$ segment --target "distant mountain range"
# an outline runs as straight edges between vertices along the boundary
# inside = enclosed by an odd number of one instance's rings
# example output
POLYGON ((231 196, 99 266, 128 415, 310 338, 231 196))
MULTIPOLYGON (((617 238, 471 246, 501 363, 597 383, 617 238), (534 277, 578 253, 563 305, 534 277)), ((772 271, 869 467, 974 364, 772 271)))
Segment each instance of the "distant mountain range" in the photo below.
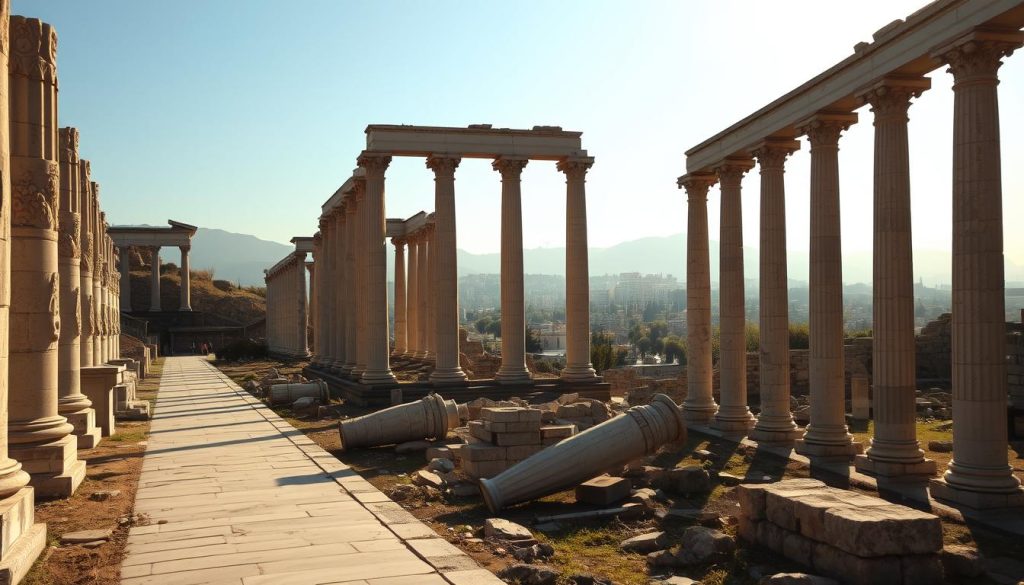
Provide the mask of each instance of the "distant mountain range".
MULTIPOLYGON (((218 229, 200 228, 193 239, 191 261, 193 269, 213 269, 216 277, 243 285, 263 285, 263 270, 271 266, 293 250, 292 246, 260 239, 251 235, 233 233, 218 229)), ((673 274, 682 282, 685 278, 685 234, 662 237, 649 237, 625 242, 606 248, 590 248, 589 271, 592 276, 629 272, 673 274)), ((920 250, 915 253, 915 280, 922 279, 929 285, 950 283, 951 256, 948 251, 920 250)), ((529 274, 565 275, 565 248, 537 248, 524 250, 524 271, 529 274)), ((499 253, 477 254, 458 250, 459 275, 499 273, 500 268, 499 253)), ((843 279, 846 283, 870 282, 872 278, 871 254, 867 251, 844 254, 843 279)), ((808 254, 804 251, 791 251, 789 255, 789 278, 794 281, 807 281, 808 254)), ((748 278, 756 278, 758 269, 758 251, 754 248, 745 248, 745 273, 748 278)), ((1009 282, 1024 282, 1024 266, 1007 261, 1005 279, 1009 282)), ((718 279, 718 241, 711 241, 710 248, 713 281, 718 279)), ((388 253, 388 275, 393 274, 393 253, 388 253)), ((167 260, 174 262, 173 256, 167 260)))

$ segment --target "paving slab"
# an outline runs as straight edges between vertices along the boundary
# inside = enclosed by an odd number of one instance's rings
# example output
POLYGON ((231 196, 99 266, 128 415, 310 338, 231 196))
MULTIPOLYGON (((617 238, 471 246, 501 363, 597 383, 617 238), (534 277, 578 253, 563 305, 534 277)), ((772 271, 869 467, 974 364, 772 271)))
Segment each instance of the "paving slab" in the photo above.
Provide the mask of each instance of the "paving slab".
POLYGON ((503 583, 458 549, 439 538, 430 529, 217 370, 204 357, 167 357, 157 398, 135 504, 145 523, 131 529, 122 568, 122 585, 194 585, 214 583, 237 585, 316 585, 339 584, 380 585, 477 583, 491 585, 503 583))

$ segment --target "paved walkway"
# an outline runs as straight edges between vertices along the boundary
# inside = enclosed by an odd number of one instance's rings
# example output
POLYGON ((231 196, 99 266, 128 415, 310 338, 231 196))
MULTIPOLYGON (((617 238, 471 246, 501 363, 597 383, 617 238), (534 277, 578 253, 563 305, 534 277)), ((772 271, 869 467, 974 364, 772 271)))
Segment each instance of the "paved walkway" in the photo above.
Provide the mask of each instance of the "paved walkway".
POLYGON ((124 585, 190 585, 207 584, 254 585, 491 585, 503 583, 468 557, 243 390, 200 357, 173 357, 166 359, 134 510, 149 517, 150 524, 131 529, 121 577, 124 585))

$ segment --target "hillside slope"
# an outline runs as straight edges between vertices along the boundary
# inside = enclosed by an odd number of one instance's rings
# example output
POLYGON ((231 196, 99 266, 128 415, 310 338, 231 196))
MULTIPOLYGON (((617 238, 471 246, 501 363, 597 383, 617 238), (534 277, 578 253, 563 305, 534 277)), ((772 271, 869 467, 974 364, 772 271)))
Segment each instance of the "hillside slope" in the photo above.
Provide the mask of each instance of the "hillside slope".
MULTIPOLYGON (((244 325, 264 317, 266 312, 266 302, 262 289, 251 287, 238 288, 233 283, 223 280, 212 280, 209 271, 191 271, 191 306, 193 310, 213 314, 244 325)), ((177 310, 180 305, 180 271, 175 264, 162 264, 161 269, 161 309, 166 310, 177 310)), ((132 298, 132 311, 147 311, 150 305, 150 272, 147 266, 131 272, 132 298)))

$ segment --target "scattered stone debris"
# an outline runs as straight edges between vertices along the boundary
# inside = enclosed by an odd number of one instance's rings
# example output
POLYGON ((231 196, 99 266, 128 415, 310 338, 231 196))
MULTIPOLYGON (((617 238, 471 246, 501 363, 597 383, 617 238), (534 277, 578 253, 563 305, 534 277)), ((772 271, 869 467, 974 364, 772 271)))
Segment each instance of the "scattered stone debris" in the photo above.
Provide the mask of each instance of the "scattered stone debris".
POLYGON ((687 577, 679 576, 669 576, 667 577, 649 581, 649 585, 703 585, 699 582, 687 577))
POLYGON ((120 496, 121 492, 120 490, 102 490, 91 493, 88 498, 93 501, 106 501, 116 497, 120 496))
POLYGON ((656 483, 662 488, 675 493, 684 494, 705 493, 710 492, 713 486, 709 472, 701 466, 695 465, 681 467, 664 471, 656 483))
POLYGON ((686 566, 724 559, 735 550, 735 539, 719 530, 700 526, 686 528, 680 540, 680 544, 678 548, 659 551, 648 555, 648 562, 655 566, 678 567, 686 566))
POLYGON ((571 425, 542 425, 542 410, 517 406, 507 407, 488 406, 479 409, 481 420, 471 420, 468 424, 469 444, 459 449, 456 455, 463 470, 469 477, 476 479, 494 477, 510 467, 571 435, 575 434, 576 428, 571 425))
POLYGON ((932 440, 928 442, 928 447, 929 451, 945 453, 952 452, 953 448, 953 444, 951 440, 932 440))
POLYGON ((613 477, 606 474, 594 478, 579 485, 575 491, 576 502, 600 506, 606 506, 630 497, 631 493, 631 483, 627 478, 613 477))
POLYGON ((499 518, 490 518, 485 521, 484 528, 484 535, 486 539, 514 542, 519 542, 530 541, 532 545, 535 540, 530 530, 523 526, 505 519, 499 518))
POLYGON ((624 550, 644 554, 656 551, 665 548, 666 540, 665 533, 661 531, 651 532, 632 537, 621 542, 620 547, 624 550))
POLYGON ((839 582, 830 578, 803 573, 780 573, 772 575, 764 576, 758 581, 758 585, 839 585, 839 582))
POLYGON ((316 416, 319 412, 320 402, 318 398, 310 396, 303 396, 292 403, 291 409, 294 414, 298 416, 316 416))
POLYGON ((963 577, 977 577, 983 573, 983 560, 978 550, 974 546, 958 545, 947 545, 940 553, 940 558, 947 575, 963 577))
POLYGON ((436 474, 430 471, 424 470, 419 470, 411 476, 413 484, 420 486, 428 486, 437 489, 441 489, 445 486, 445 482, 436 474))
POLYGON ((93 529, 73 532, 63 534, 60 538, 61 544, 77 544, 90 543, 98 541, 108 541, 112 536, 112 529, 93 529))
POLYGON ((560 573, 549 567, 532 565, 521 563, 509 566, 498 573, 499 577, 506 580, 523 585, 555 585, 560 577, 560 573))

